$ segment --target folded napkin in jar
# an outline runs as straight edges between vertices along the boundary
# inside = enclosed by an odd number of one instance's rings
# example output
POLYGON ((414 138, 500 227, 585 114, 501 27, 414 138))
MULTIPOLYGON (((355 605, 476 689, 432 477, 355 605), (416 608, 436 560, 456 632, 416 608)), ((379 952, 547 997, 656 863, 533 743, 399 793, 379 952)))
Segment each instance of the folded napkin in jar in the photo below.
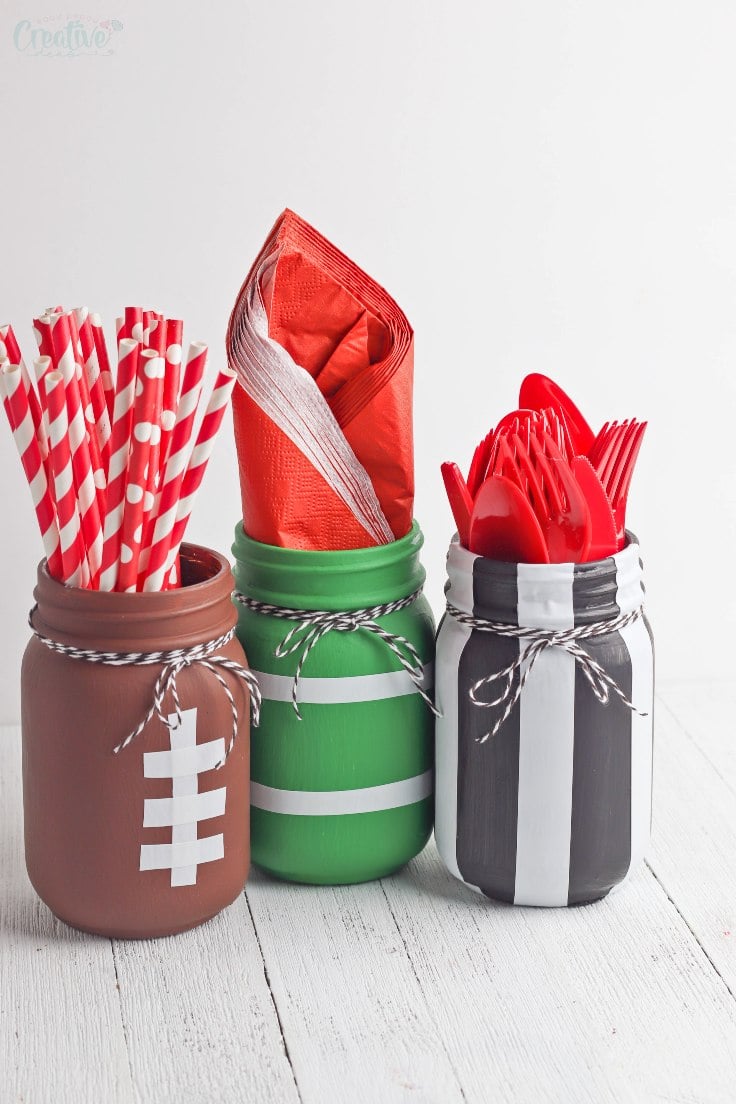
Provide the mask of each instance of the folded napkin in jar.
POLYGON ((413 366, 413 333, 405 315, 387 292, 300 217, 287 209, 276 222, 237 297, 227 330, 227 357, 242 386, 236 388, 233 403, 245 531, 254 539, 270 544, 305 549, 347 549, 386 543, 405 536, 412 524, 414 488, 412 406, 413 366))

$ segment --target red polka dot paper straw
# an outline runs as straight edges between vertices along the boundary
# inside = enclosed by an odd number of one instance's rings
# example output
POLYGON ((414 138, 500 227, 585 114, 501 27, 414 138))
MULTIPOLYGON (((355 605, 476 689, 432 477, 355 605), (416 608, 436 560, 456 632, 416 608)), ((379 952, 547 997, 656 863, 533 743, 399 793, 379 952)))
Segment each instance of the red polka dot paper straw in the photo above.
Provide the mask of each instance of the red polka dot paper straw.
POLYGON ((111 427, 111 420, 103 387, 97 351, 87 308, 83 307, 74 311, 81 346, 84 370, 86 376, 92 409, 93 428, 97 441, 103 469, 106 471, 109 462, 111 427))
POLYGON ((181 493, 177 507, 176 518, 172 533, 165 574, 170 571, 176 559, 192 509, 195 495, 201 484, 218 432, 231 397, 235 381, 235 373, 228 369, 220 371, 214 385, 181 487, 181 493))
POLYGON ((139 345, 133 339, 122 339, 121 344, 112 422, 110 459, 108 470, 105 519, 104 523, 102 567, 99 582, 99 589, 109 591, 115 590, 118 576, 122 520, 133 411, 139 354, 139 345))
POLYGON ((141 307, 125 307, 123 326, 119 334, 119 338, 129 337, 142 344, 143 340, 143 312, 141 307))
POLYGON ((207 358, 207 345, 193 342, 188 351, 181 393, 177 409, 168 458, 164 470, 161 489, 154 509, 155 525, 147 530, 141 560, 141 571, 144 591, 155 591, 164 589, 164 580, 181 488, 189 460, 196 416, 207 358))
POLYGON ((26 372, 24 376, 19 364, 12 365, 6 362, 0 373, 0 384, 2 388, 3 404, 30 489, 50 572, 55 578, 62 579, 62 561, 54 501, 43 462, 30 405, 30 394, 35 395, 26 372))
POLYGON ((161 428, 162 432, 159 465, 162 476, 168 456, 176 418, 181 376, 183 321, 175 319, 166 319, 165 354, 166 361, 161 418, 161 428))
POLYGON ((100 314, 93 313, 89 315, 91 331, 93 336, 100 372, 100 378, 105 396, 109 415, 111 422, 113 414, 115 389, 109 359, 108 352, 101 321, 100 314))
POLYGON ((150 316, 148 325, 143 325, 143 343, 145 347, 155 351, 162 356, 165 354, 165 322, 161 316, 156 312, 144 312, 144 319, 146 315, 150 316))
POLYGON ((149 347, 152 324, 156 321, 156 312, 149 310, 144 310, 142 313, 142 322, 143 324, 142 339, 144 346, 149 347))
POLYGON ((48 476, 48 447, 47 436, 39 400, 33 387, 16 338, 11 325, 7 324, 0 327, 0 360, 6 357, 11 365, 17 365, 21 373, 23 386, 28 398, 29 407, 43 462, 48 476))
POLYGON ((72 457, 69 436, 68 406, 63 375, 61 371, 51 370, 43 374, 46 407, 48 415, 50 440, 50 457, 54 483, 54 492, 59 526, 62 580, 66 585, 85 586, 89 584, 89 573, 74 485, 72 457))
MULTIPOLYGON (((154 427, 152 433, 147 482, 144 504, 144 530, 150 518, 159 483, 161 438, 162 434, 161 423, 161 413, 163 397, 164 377, 162 376, 156 396, 156 405, 152 419, 154 427)), ((165 354, 165 321, 155 312, 144 312, 144 343, 147 348, 163 358, 165 354), (150 316, 148 330, 145 326, 146 314, 150 316)))
POLYGON ((40 357, 51 357, 53 362, 54 353, 51 329, 50 318, 49 313, 45 313, 40 316, 33 319, 33 331, 40 357))
POLYGON ((133 424, 124 503, 117 591, 133 591, 137 589, 138 570, 144 518, 144 502, 147 485, 147 469, 151 452, 152 431, 159 428, 153 424, 157 394, 160 395, 164 371, 164 359, 151 350, 141 352, 133 417, 133 424))
POLYGON ((55 355, 55 362, 62 374, 68 407, 68 427, 72 466, 77 493, 83 538, 91 573, 94 581, 99 571, 102 561, 103 531, 84 416, 82 409, 77 373, 77 365, 67 316, 62 313, 51 317, 52 338, 55 355))

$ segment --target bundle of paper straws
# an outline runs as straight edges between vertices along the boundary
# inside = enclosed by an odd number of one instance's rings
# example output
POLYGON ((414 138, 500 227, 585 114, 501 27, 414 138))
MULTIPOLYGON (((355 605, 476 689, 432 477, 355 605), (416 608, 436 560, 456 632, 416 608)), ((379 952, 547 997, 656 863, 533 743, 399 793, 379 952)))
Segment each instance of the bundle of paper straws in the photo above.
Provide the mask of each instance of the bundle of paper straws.
POLYGON ((197 432, 195 426, 207 357, 207 345, 191 343, 182 369, 183 322, 132 306, 117 321, 118 373, 113 381, 100 317, 83 308, 68 312, 58 307, 33 320, 39 355, 33 365, 39 391, 35 391, 11 326, 0 326, 0 381, 5 409, 31 491, 50 574, 66 585, 110 591, 158 591, 179 585, 178 560, 180 544, 235 382, 230 370, 220 371, 197 432))

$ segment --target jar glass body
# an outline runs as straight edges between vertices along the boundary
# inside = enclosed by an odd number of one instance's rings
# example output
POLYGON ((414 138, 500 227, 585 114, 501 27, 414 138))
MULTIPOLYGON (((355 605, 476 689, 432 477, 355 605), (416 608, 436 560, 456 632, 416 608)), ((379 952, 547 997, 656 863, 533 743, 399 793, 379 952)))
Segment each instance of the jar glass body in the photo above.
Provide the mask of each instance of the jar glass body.
MULTIPOLYGON (((183 725, 172 730, 154 716, 139 735, 116 755, 113 751, 149 712, 161 664, 108 666, 56 653, 34 635, 26 648, 22 670, 23 775, 26 865, 36 892, 60 919, 78 928, 109 936, 147 938, 189 929, 216 914, 242 891, 249 867, 248 815, 249 705, 247 690, 241 680, 219 668, 233 695, 239 720, 237 740, 222 767, 217 765, 232 736, 233 718, 228 698, 210 670, 193 663, 176 677, 183 725)), ((110 593, 63 587, 40 565, 33 622, 35 630, 58 643, 88 650, 128 653, 184 649, 218 639, 234 626, 232 573, 226 559, 206 549, 184 544, 181 556, 183 587, 160 593, 110 593)), ((215 653, 245 665, 243 650, 235 636, 215 653)), ((174 703, 170 693, 164 701, 164 714, 175 721, 174 703)))
MULTIPOLYGON (((248 651, 263 694, 261 722, 252 739, 251 841, 253 861, 285 880, 321 884, 352 883, 380 877, 402 866, 425 846, 432 827, 433 720, 430 710, 385 642, 367 630, 327 633, 309 654, 297 689, 301 721, 293 708, 292 691, 299 652, 276 658, 278 646, 295 623, 240 605, 238 632, 248 651)), ((271 605, 307 611, 345 611, 361 609, 403 598, 421 587, 425 576, 418 557, 423 540, 417 526, 402 540, 380 547, 337 552, 310 552, 266 545, 248 538, 238 524, 234 546, 236 587, 242 594, 271 605)), ((430 685, 434 647, 434 625, 428 604, 421 594, 409 607, 377 619, 382 627, 409 640, 419 653, 430 685)))
MULTIPOLYGON (((649 839, 651 816, 654 657, 651 631, 644 615, 621 629, 581 641, 581 645, 603 668, 640 712, 632 712, 612 691, 607 705, 598 701, 575 658, 559 648, 548 648, 539 656, 510 715, 496 734, 481 742, 502 714, 503 705, 483 709, 469 695, 476 682, 514 662, 528 643, 468 627, 446 613, 437 640, 437 704, 443 716, 436 722, 436 839, 443 861, 454 875, 488 896, 516 904, 549 906, 572 905, 599 899, 624 880, 642 859, 649 839)), ((531 628, 560 629, 610 620, 641 607, 644 594, 637 539, 628 533, 625 550, 605 560, 586 564, 506 564, 477 557, 453 541, 448 557, 447 603, 478 618, 531 628)), ((495 682, 479 690, 478 697, 489 702, 501 696, 503 683, 495 682)))

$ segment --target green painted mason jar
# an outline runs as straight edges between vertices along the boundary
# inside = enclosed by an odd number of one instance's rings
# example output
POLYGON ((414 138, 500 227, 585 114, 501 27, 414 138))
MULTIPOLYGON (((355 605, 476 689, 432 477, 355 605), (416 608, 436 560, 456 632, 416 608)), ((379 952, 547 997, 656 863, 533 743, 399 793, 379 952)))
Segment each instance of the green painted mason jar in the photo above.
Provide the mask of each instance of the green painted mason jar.
POLYGON ((281 879, 314 884, 356 883, 385 876, 403 865, 425 847, 433 825, 433 714, 393 648, 409 659, 411 653, 400 638, 410 643, 423 668, 422 689, 432 692, 435 624, 428 603, 420 591, 426 575, 418 557, 424 540, 416 523, 405 537, 388 545, 348 551, 304 551, 266 545, 247 537, 240 523, 236 528, 234 572, 239 599, 238 637, 247 644, 250 666, 258 678, 263 696, 260 725, 251 735, 251 849, 253 861, 281 879), (316 613, 348 613, 407 599, 417 596, 398 610, 376 617, 373 624, 391 636, 394 646, 364 623, 352 631, 326 630, 305 654, 316 613), (302 660, 296 692, 299 714, 294 707, 294 677, 302 660), (292 611, 290 620, 274 614, 273 609, 292 611))

